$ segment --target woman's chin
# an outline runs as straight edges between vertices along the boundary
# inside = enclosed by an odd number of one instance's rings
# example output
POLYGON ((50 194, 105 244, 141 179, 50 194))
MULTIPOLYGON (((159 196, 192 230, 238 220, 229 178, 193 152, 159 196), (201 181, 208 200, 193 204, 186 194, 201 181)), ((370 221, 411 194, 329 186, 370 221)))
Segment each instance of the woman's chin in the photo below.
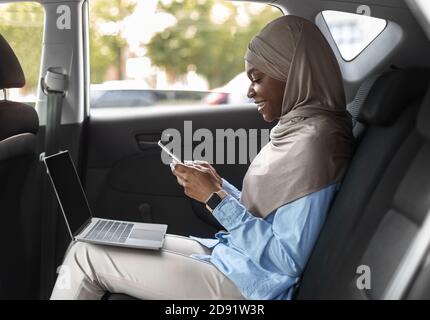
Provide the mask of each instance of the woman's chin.
POLYGON ((262 115, 264 121, 270 123, 274 121, 275 119, 269 115, 268 115, 264 113, 260 114, 262 115))

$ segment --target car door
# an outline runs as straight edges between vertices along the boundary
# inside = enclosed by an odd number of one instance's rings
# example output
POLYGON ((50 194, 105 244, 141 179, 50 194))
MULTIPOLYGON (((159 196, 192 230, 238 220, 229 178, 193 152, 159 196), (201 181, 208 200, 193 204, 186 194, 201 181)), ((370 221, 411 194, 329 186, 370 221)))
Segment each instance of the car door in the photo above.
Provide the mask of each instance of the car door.
POLYGON ((257 152, 267 141, 270 125, 263 121, 253 105, 238 106, 179 106, 158 108, 152 107, 125 111, 121 108, 97 109, 91 112, 88 130, 86 172, 85 182, 90 204, 96 216, 102 217, 135 221, 165 223, 169 225, 168 232, 185 235, 209 236, 220 227, 200 203, 184 195, 183 188, 179 186, 168 165, 164 164, 161 157, 161 150, 156 143, 167 129, 176 130, 181 134, 181 151, 185 144, 192 144, 194 152, 201 141, 193 141, 189 134, 190 130, 194 133, 203 128, 212 133, 212 138, 214 167, 220 175, 240 189, 244 175, 250 162, 249 154, 253 148, 257 152), (237 136, 232 147, 232 138, 228 139, 219 132, 226 132, 237 136), (243 152, 247 158, 244 162, 243 152))
POLYGON ((104 11, 103 1, 95 0, 90 3, 90 64, 91 84, 116 85, 124 90, 133 86, 133 78, 141 87, 152 88, 157 96, 164 91, 166 99, 156 101, 150 106, 126 107, 126 103, 116 106, 110 100, 105 109, 100 102, 96 108, 91 108, 85 130, 84 147, 84 182, 90 205, 96 216, 134 221, 164 223, 169 224, 168 233, 207 236, 222 228, 201 204, 185 196, 168 166, 162 161, 161 150, 156 144, 164 132, 177 132, 175 140, 180 146, 185 160, 205 159, 213 163, 218 173, 240 189, 243 178, 251 160, 268 140, 270 124, 263 121, 255 105, 250 104, 246 96, 250 81, 245 77, 233 91, 225 93, 244 97, 242 101, 235 99, 235 105, 206 105, 194 97, 211 87, 215 88, 228 83, 244 70, 243 54, 250 39, 267 22, 283 14, 279 9, 262 4, 232 4, 224 1, 202 2, 186 1, 160 2, 155 6, 145 2, 122 9, 123 17, 104 11), (131 26, 131 30, 123 29, 117 34, 106 33, 102 26, 117 24, 121 18, 120 28, 131 26), (202 150, 202 143, 209 146, 200 156, 192 153, 202 150), (212 14, 221 9, 229 15, 212 14), (222 24, 221 17, 228 20, 228 24, 222 24), (250 20, 242 21, 244 13, 250 20), (121 42, 120 46, 112 45, 121 42))

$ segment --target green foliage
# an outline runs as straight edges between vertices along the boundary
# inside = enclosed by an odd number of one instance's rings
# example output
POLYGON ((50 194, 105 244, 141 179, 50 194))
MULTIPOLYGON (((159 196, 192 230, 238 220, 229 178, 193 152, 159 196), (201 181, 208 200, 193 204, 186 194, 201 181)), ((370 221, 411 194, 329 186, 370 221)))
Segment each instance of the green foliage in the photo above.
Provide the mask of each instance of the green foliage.
POLYGON ((247 7, 247 12, 250 17, 250 24, 240 27, 236 21, 238 10, 232 3, 212 0, 184 0, 180 2, 159 3, 159 10, 172 14, 178 21, 175 25, 155 35, 147 46, 147 54, 154 64, 165 69, 172 79, 186 73, 190 67, 195 68, 197 73, 201 74, 207 78, 211 87, 214 88, 226 83, 236 75, 244 70, 243 58, 247 45, 253 36, 268 22, 280 16, 282 12, 268 6, 258 14, 254 13, 247 7), (215 3, 220 3, 230 10, 230 14, 221 25, 212 21, 211 12, 215 3))
POLYGON ((24 3, 13 3, 0 7, 0 34, 8 41, 18 58, 22 66, 26 79, 26 85, 23 90, 25 93, 35 89, 38 83, 41 57, 43 31, 44 13, 43 7, 39 3, 22 2, 24 3))
MULTIPOLYGON (((229 1, 209 0, 180 0, 176 1, 159 1, 159 10, 172 14, 177 20, 176 24, 155 35, 146 46, 148 56, 154 64, 165 69, 171 79, 175 79, 191 69, 207 78, 212 88, 224 84, 244 69, 243 56, 249 41, 267 22, 281 15, 279 10, 266 6, 264 10, 256 13, 246 6, 250 20, 248 26, 239 26, 236 20, 238 8, 229 1), (230 11, 230 15, 220 24, 215 23, 210 15, 215 3, 220 3, 230 11)), ((119 28, 115 32, 103 33, 101 26, 107 23, 117 25, 135 11, 137 0, 96 0, 90 2, 90 63, 91 83, 104 82, 108 73, 119 79, 125 79, 125 62, 128 48, 119 28)), ((40 4, 32 2, 18 2, 0 6, 0 32, 11 45, 21 62, 27 81, 24 91, 33 90, 37 87, 41 57, 43 30, 44 10, 40 4)))
POLYGON ((117 79, 125 79, 124 67, 125 51, 127 47, 127 42, 121 35, 120 30, 113 34, 103 34, 100 26, 105 23, 116 23, 117 25, 133 12, 137 4, 135 0, 98 0, 90 2, 90 75, 92 83, 98 83, 104 81, 109 68, 115 70, 117 79))

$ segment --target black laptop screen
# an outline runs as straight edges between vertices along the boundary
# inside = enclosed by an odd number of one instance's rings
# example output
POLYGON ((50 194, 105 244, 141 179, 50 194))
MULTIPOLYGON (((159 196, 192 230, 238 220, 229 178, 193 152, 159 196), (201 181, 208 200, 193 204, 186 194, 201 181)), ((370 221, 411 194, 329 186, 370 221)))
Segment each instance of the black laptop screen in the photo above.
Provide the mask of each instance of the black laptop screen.
POLYGON ((89 206, 74 165, 69 153, 65 151, 49 157, 45 158, 46 165, 58 196, 58 199, 62 207, 73 235, 81 227, 83 223, 91 217, 91 212, 89 206))

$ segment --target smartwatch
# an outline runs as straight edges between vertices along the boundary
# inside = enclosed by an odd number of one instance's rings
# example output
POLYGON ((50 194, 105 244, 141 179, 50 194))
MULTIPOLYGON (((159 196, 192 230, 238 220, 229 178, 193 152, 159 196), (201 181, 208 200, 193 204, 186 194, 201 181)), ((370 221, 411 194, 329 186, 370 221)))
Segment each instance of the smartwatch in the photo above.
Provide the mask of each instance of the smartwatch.
POLYGON ((206 208, 212 213, 219 204, 227 195, 227 193, 223 190, 219 190, 219 191, 212 193, 212 194, 206 201, 206 208))

